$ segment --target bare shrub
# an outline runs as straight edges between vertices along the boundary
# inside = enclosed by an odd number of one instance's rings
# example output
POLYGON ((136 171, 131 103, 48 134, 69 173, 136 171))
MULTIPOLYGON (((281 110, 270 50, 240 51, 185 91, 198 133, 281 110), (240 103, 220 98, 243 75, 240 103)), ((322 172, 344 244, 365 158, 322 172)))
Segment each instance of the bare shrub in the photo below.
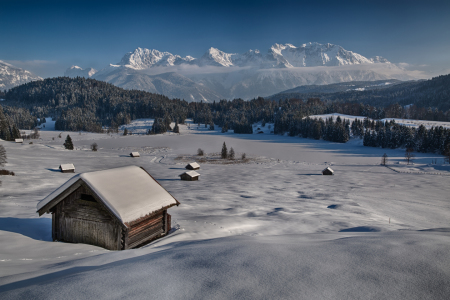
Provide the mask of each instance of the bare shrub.
POLYGON ((246 153, 242 153, 241 158, 243 160, 247 159, 246 158, 246 153))
POLYGON ((0 175, 8 175, 15 176, 15 173, 14 172, 3 169, 0 170, 0 175))
POLYGON ((97 151, 98 149, 98 144, 94 142, 94 143, 91 144, 90 147, 92 151, 97 151))
POLYGON ((197 151, 197 155, 200 156, 204 156, 205 155, 204 150, 203 151, 200 147, 197 151))

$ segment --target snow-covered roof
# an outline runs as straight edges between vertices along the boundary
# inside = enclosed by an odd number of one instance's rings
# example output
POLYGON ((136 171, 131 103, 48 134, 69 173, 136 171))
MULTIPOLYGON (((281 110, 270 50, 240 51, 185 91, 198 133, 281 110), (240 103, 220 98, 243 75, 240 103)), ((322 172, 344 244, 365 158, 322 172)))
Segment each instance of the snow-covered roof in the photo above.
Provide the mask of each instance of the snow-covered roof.
POLYGON ((200 168, 200 165, 198 163, 194 162, 190 163, 187 165, 190 166, 195 169, 196 168, 200 168))
POLYGON ((23 139, 19 138, 21 139, 17 138, 19 139, 15 139, 15 142, 18 143, 23 143, 23 139))
POLYGON ((75 168, 73 164, 62 164, 61 163, 60 168, 62 171, 65 170, 75 170, 75 168))
POLYGON ((327 170, 331 172, 331 173, 335 173, 334 172, 330 167, 325 168, 322 172, 325 172, 327 170))
POLYGON ((201 175, 195 171, 189 171, 187 172, 183 172, 185 173, 178 175, 181 176, 185 174, 189 175, 191 177, 197 177, 201 175))
POLYGON ((140 156, 139 152, 132 152, 131 151, 130 156, 135 157, 140 157, 140 156))
POLYGON ((179 204, 177 200, 171 195, 149 174, 143 168, 136 166, 128 166, 117 168, 79 174, 73 177, 68 181, 37 204, 38 211, 78 181, 80 180, 87 184, 119 220, 124 224, 131 222, 161 209, 179 204))

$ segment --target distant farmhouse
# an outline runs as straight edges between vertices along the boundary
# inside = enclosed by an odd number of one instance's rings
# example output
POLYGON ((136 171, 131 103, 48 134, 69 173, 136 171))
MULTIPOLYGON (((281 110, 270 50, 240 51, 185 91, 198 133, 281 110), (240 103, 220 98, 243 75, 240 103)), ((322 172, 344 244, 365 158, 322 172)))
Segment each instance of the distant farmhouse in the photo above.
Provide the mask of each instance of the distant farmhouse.
POLYGON ((140 157, 140 156, 139 152, 131 152, 130 155, 132 157, 140 157))
POLYGON ((128 166, 107 170, 84 173, 76 175, 37 204, 37 211, 40 216, 45 213, 52 213, 52 236, 54 241, 60 241, 95 245, 111 250, 120 250, 129 249, 141 246, 167 234, 171 228, 171 217, 167 212, 168 208, 181 204, 164 189, 145 169, 135 166, 128 166))
POLYGON ((196 170, 200 169, 200 165, 198 163, 194 162, 193 163, 189 163, 185 168, 189 170, 196 170))
POLYGON ((15 143, 23 143, 23 139, 21 138, 17 138, 16 140, 15 138, 15 143))
POLYGON ((333 175, 334 173, 334 172, 331 168, 328 167, 326 168, 322 171, 323 176, 324 175, 333 175))
POLYGON ((194 171, 189 171, 184 173, 180 175, 181 180, 192 181, 197 181, 199 178, 200 174, 194 171))
POLYGON ((60 169, 62 173, 73 173, 75 172, 75 168, 73 164, 62 164, 59 166, 59 170, 60 169))

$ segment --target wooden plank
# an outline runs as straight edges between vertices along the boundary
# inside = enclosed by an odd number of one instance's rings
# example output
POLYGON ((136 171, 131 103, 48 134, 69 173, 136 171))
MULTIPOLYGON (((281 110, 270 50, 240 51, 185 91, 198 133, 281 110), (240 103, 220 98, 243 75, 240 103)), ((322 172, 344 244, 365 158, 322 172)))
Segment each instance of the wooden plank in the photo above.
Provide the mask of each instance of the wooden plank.
POLYGON ((151 241, 155 239, 164 232, 163 231, 161 228, 160 230, 149 236, 141 240, 136 241, 136 242, 129 245, 129 248, 133 248, 137 246, 140 246, 151 241))
POLYGON ((161 216, 156 219, 152 219, 138 227, 134 227, 130 229, 129 234, 130 238, 135 235, 138 234, 143 231, 150 227, 151 227, 157 224, 162 224, 163 219, 162 216, 161 216))
POLYGON ((151 227, 144 231, 132 237, 130 237, 130 244, 132 244, 136 242, 141 240, 145 240, 147 236, 151 236, 154 232, 160 231, 160 229, 163 233, 164 231, 162 227, 162 223, 158 223, 160 224, 156 224, 152 227, 151 227))

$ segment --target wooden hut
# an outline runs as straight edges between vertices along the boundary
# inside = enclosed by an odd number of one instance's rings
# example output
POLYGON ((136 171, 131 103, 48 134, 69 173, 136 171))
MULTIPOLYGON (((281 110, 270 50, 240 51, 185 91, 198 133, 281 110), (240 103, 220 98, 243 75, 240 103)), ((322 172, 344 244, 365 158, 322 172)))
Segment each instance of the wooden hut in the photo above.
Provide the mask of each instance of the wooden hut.
POLYGON ((326 168, 322 171, 323 176, 324 175, 333 175, 334 173, 334 172, 330 167, 328 167, 326 168))
POLYGON ((140 157, 140 156, 139 152, 131 152, 130 155, 132 157, 140 157))
POLYGON ((193 163, 189 163, 185 168, 189 170, 196 170, 200 169, 200 165, 198 163, 194 162, 193 163))
POLYGON ((199 179, 200 174, 194 171, 189 171, 179 175, 181 179, 182 180, 191 181, 195 181, 199 179))
POLYGON ((23 143, 23 139, 21 138, 16 138, 15 141, 15 143, 23 143))
POLYGON ((167 211, 170 207, 181 204, 161 186, 145 169, 135 166, 129 166, 114 169, 78 174, 68 181, 37 204, 37 212, 41 215, 45 213, 52 213, 52 236, 54 241, 59 241, 91 244, 111 250, 122 250, 138 247, 167 234, 171 228, 171 218, 167 211))
POLYGON ((59 170, 60 169, 62 173, 74 173, 75 169, 74 165, 72 164, 62 164, 59 166, 59 170))

